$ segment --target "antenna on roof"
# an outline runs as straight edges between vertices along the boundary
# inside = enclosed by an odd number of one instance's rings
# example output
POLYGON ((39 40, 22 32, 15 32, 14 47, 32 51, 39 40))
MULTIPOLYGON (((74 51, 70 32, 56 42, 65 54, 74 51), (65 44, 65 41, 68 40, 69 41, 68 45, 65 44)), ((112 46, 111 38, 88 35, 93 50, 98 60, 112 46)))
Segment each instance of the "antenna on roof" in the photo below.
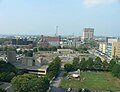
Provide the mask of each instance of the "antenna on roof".
POLYGON ((58 26, 56 26, 56 31, 55 36, 58 36, 58 26))

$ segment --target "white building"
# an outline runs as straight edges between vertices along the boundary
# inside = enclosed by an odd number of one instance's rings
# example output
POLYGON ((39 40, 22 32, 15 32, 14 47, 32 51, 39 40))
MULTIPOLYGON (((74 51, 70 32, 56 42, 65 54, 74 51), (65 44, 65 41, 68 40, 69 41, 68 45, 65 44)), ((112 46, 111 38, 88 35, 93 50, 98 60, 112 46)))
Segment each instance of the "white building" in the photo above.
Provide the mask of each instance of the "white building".
POLYGON ((106 43, 99 43, 99 51, 105 54, 106 53, 106 49, 107 45, 106 43))
POLYGON ((86 28, 82 29, 85 31, 83 31, 82 40, 85 41, 83 40, 88 39, 89 40, 94 38, 94 28, 86 28))

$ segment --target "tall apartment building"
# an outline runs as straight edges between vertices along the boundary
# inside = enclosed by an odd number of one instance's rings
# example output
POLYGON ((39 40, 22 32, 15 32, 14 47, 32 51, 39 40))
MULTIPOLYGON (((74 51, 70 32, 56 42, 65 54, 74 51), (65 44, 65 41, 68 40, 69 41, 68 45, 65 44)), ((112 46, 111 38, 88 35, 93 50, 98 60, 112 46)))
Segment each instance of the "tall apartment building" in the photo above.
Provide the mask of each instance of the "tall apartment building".
POLYGON ((94 28, 86 28, 82 29, 85 31, 83 31, 82 40, 85 41, 83 40, 88 39, 89 40, 94 38, 94 28))
POLYGON ((112 57, 116 57, 120 58, 120 42, 113 42, 112 45, 112 57))
POLYGON ((106 42, 107 42, 106 51, 106 55, 111 58, 113 58, 114 54, 116 57, 115 53, 117 53, 117 50, 114 49, 117 49, 116 45, 117 47, 116 43, 117 45, 120 41, 120 39, 115 37, 107 37, 106 42))

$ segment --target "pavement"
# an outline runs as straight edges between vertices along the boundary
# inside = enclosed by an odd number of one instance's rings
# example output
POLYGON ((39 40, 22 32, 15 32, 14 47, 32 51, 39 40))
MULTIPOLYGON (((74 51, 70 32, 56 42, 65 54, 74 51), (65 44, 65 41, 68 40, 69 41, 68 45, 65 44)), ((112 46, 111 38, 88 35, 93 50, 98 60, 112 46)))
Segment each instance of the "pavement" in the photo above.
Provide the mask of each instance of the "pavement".
POLYGON ((10 83, 5 82, 1 82, 2 84, 1 83, 0 88, 4 89, 5 90, 7 91, 5 92, 13 92, 12 88, 12 84, 10 83))
POLYGON ((67 89, 62 88, 59 86, 61 81, 62 75, 63 77, 64 72, 65 71, 61 70, 57 77, 53 80, 51 84, 50 83, 51 91, 49 92, 67 92, 67 89))

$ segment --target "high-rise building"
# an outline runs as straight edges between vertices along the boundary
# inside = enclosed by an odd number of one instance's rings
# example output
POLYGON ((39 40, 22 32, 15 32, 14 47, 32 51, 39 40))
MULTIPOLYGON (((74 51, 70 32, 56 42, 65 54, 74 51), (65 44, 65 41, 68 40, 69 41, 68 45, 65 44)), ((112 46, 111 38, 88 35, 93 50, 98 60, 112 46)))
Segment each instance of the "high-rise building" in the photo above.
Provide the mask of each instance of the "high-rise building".
POLYGON ((88 39, 89 40, 94 38, 94 28, 86 28, 82 29, 85 31, 83 31, 82 40, 85 41, 83 40, 88 39))
POLYGON ((106 42, 107 42, 106 51, 106 55, 111 58, 114 58, 112 57, 117 55, 115 55, 117 52, 117 46, 116 48, 117 45, 120 41, 120 39, 115 37, 107 37, 106 42))
POLYGON ((113 42, 112 45, 112 57, 120 58, 120 42, 113 42))

